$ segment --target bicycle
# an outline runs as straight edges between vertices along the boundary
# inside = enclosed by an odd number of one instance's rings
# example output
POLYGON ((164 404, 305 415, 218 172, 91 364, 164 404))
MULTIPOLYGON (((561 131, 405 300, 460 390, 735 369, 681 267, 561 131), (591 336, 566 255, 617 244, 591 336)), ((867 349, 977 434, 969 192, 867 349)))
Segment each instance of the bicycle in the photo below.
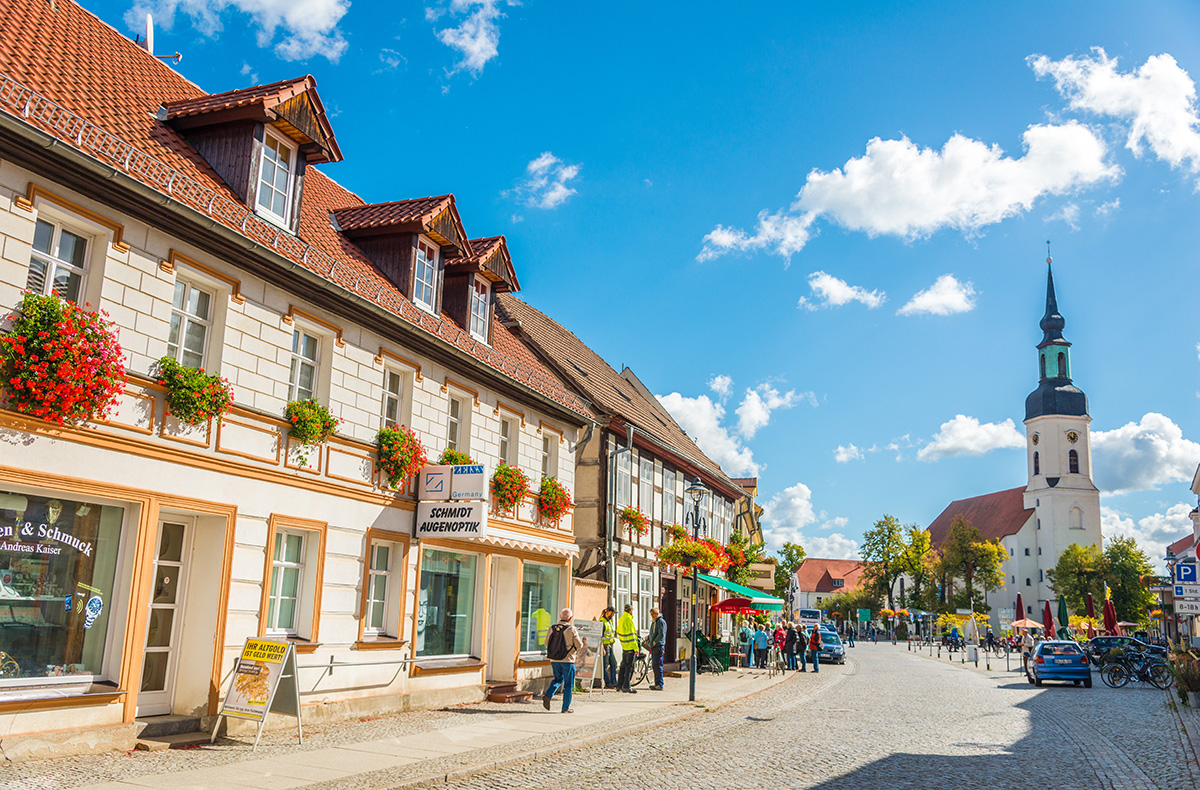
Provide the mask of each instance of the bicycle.
POLYGON ((648 651, 643 647, 639 646, 639 651, 634 661, 633 672, 630 682, 630 688, 638 685, 645 680, 650 670, 650 656, 648 651))
POLYGON ((1164 690, 1170 687, 1173 679, 1166 664, 1136 653, 1110 659, 1100 670, 1101 678, 1105 684, 1113 688, 1122 688, 1130 682, 1149 682, 1156 687, 1164 690))

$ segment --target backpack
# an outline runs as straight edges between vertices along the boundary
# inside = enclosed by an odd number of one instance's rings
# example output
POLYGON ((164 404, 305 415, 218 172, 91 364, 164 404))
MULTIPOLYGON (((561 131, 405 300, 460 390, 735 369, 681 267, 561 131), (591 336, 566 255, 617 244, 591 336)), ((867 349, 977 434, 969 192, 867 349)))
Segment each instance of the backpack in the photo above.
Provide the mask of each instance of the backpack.
POLYGON ((558 661, 565 660, 570 652, 565 637, 565 632, 569 625, 564 623, 559 623, 552 626, 549 630, 547 641, 547 657, 553 661, 558 661))

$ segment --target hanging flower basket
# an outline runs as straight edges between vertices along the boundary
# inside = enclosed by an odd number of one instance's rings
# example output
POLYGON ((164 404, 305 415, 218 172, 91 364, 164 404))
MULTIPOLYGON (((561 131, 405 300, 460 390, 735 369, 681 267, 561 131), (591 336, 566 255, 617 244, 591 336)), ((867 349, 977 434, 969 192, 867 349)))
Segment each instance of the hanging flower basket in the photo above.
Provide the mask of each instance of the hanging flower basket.
POLYGON ((556 526, 572 504, 570 492, 554 477, 542 477, 538 499, 538 511, 540 516, 556 526))
POLYGON ((166 400, 170 414, 176 419, 189 425, 202 425, 215 418, 219 421, 235 400, 228 380, 214 374, 206 374, 203 369, 184 366, 170 356, 164 356, 157 363, 158 383, 167 389, 166 400))
POLYGON ((340 422, 327 408, 314 399, 288 402, 285 411, 285 416, 290 425, 289 436, 297 440, 302 446, 298 453, 298 457, 301 466, 308 466, 308 447, 325 443, 334 433, 340 422))
POLYGON ((673 524, 666 527, 668 537, 674 540, 682 539, 688 536, 685 528, 678 524, 673 524))
POLYGON ((703 570, 721 570, 728 566, 728 558, 718 543, 708 538, 697 540, 685 536, 674 539, 669 543, 659 547, 656 552, 659 563, 683 569, 697 568, 703 570))
POLYGON ((473 465, 475 462, 468 454, 460 451, 450 449, 446 449, 441 454, 438 461, 438 465, 473 465))
POLYGON ((7 316, 13 327, 0 338, 0 378, 9 408, 17 412, 64 425, 104 419, 110 415, 124 389, 126 376, 122 354, 114 324, 107 319, 107 313, 90 311, 63 299, 26 292, 15 314, 7 316))
POLYGON ((638 536, 645 536, 649 530, 649 520, 638 508, 630 507, 625 507, 618 515, 619 522, 628 529, 631 537, 635 534, 638 536))
POLYGON ((512 511, 524 498, 529 489, 529 479, 521 469, 502 463, 497 466, 491 481, 491 493, 498 510, 502 512, 512 511))
POLYGON ((377 433, 378 461, 379 467, 387 479, 388 485, 394 489, 399 488, 401 484, 417 475, 426 462, 425 450, 420 441, 412 430, 406 427, 384 427, 377 433))

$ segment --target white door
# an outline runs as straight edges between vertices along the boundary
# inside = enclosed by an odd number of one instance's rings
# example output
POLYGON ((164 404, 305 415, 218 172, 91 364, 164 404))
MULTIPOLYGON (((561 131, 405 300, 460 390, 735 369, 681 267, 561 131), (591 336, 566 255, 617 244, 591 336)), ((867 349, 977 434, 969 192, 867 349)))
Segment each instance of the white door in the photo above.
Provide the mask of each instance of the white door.
POLYGON ((171 714, 178 648, 181 633, 187 568, 186 564, 192 534, 191 523, 184 519, 167 519, 160 523, 151 602, 148 616, 141 685, 138 697, 137 716, 171 714))

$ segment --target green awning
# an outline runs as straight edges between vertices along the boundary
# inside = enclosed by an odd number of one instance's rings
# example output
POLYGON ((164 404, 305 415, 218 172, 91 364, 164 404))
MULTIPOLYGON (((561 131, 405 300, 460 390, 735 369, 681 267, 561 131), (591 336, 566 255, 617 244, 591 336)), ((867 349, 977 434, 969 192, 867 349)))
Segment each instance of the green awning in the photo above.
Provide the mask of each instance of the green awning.
POLYGON ((765 611, 782 611, 784 603, 782 599, 767 595, 758 590, 741 585, 722 578, 699 573, 698 578, 703 581, 730 591, 738 597, 747 598, 752 602, 755 608, 765 611))

